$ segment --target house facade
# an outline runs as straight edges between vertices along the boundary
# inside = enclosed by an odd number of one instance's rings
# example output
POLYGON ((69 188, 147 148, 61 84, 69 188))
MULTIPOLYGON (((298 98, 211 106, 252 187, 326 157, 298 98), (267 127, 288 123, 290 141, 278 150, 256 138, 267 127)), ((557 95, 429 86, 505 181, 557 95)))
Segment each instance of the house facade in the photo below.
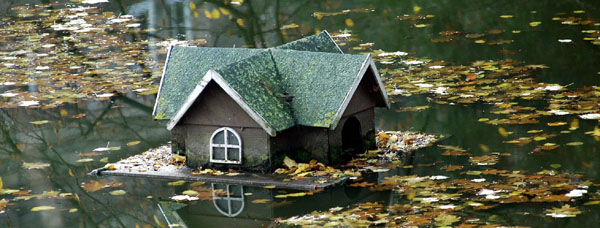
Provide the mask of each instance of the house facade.
POLYGON ((167 128, 172 131, 174 151, 185 151, 189 167, 231 168, 245 170, 269 171, 282 164, 282 160, 286 156, 301 160, 315 159, 328 164, 338 163, 367 148, 374 139, 374 108, 379 107, 389 107, 389 102, 376 68, 370 56, 343 54, 327 32, 325 32, 270 49, 245 49, 188 47, 174 46, 170 48, 153 114, 156 119, 168 120, 167 128))

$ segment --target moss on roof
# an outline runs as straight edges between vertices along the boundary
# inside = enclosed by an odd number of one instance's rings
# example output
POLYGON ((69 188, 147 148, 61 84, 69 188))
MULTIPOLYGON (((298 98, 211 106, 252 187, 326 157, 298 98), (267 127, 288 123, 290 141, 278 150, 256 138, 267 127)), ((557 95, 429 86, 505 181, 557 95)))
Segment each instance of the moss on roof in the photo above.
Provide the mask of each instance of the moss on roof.
POLYGON ((368 55, 337 54, 287 50, 281 50, 273 49, 271 51, 276 63, 277 68, 282 78, 286 92, 294 96, 292 103, 293 114, 297 124, 307 126, 328 127, 331 125, 335 115, 342 104, 354 81, 357 77, 362 65, 367 59, 368 55))
POLYGON ((296 125, 327 127, 332 125, 336 115, 344 101, 368 56, 343 54, 327 32, 305 38, 271 49, 240 49, 220 48, 172 47, 156 106, 155 119, 170 119, 182 106, 186 99, 208 70, 212 69, 219 73, 223 79, 241 98, 255 112, 274 130, 281 131, 296 125), (285 100, 285 93, 294 97, 291 103, 285 100))
POLYGON ((223 78, 229 86, 239 94, 244 101, 249 106, 263 118, 271 127, 277 131, 281 131, 286 129, 295 125, 294 119, 292 116, 290 106, 284 99, 282 92, 284 90, 281 78, 276 69, 270 51, 267 50, 248 58, 228 65, 216 70, 223 78))
POLYGON ((280 49, 288 49, 301 51, 320 52, 339 53, 343 53, 332 39, 329 34, 325 31, 321 32, 321 33, 294 41, 284 44, 275 48, 280 49))
POLYGON ((209 69, 214 69, 235 62, 264 51, 259 49, 227 48, 201 48, 195 47, 173 46, 169 58, 160 91, 154 115, 155 119, 170 119, 178 111, 185 101, 187 97, 209 69))

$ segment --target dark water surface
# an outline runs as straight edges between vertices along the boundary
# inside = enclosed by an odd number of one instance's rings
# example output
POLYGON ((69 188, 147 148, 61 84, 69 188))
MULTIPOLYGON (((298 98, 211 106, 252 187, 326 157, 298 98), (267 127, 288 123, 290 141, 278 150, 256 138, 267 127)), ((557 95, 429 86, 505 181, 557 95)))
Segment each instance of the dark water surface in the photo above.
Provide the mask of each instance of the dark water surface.
MULTIPOLYGON (((583 30, 597 29, 600 1, 462 1, 257 1, 245 0, 241 6, 225 5, 220 1, 170 0, 123 1, 112 0, 99 6, 102 10, 142 18, 141 27, 156 29, 149 36, 137 38, 158 41, 171 38, 182 40, 205 39, 209 47, 272 47, 322 30, 353 34, 341 47, 349 52, 360 52, 352 48, 361 43, 374 43, 373 49, 408 52, 412 56, 442 61, 456 65, 467 65, 476 60, 514 59, 529 64, 544 64, 550 68, 534 72, 534 77, 538 82, 568 84, 570 89, 598 85, 600 77, 600 46, 585 40, 583 30), (464 33, 497 33, 492 30, 502 30, 487 40, 512 40, 502 45, 478 44, 462 35, 450 42, 431 42, 442 37, 441 31, 458 31, 464 33), (568 15, 592 21, 589 25, 566 25, 551 18, 568 15), (319 18, 313 12, 340 12, 344 9, 367 9, 369 10, 319 18), (225 7, 232 15, 209 19, 204 12, 212 13, 215 7, 225 7), (397 19, 415 13, 434 16, 427 20, 397 19), (289 24, 297 24, 296 28, 278 29, 289 24), (571 43, 560 43, 558 39, 572 39, 571 43), (542 23, 534 27, 528 24, 535 21, 542 23), (514 15, 504 20, 500 15, 514 15)), ((276 218, 284 218, 339 206, 343 207, 360 202, 380 202, 386 205, 402 200, 390 192, 373 192, 366 188, 337 187, 315 195, 298 198, 276 199, 282 190, 206 184, 199 187, 206 189, 230 189, 231 196, 182 204, 171 202, 168 198, 185 190, 190 186, 168 186, 168 181, 134 178, 115 178, 93 177, 85 175, 93 169, 166 143, 170 139, 164 123, 154 122, 151 116, 155 95, 141 96, 130 93, 104 101, 86 100, 52 109, 5 108, 0 111, 0 174, 5 188, 22 190, 21 195, 39 195, 31 199, 14 201, 0 215, 0 227, 165 227, 169 224, 181 227, 266 227, 276 218), (88 193, 81 187, 81 183, 104 179, 123 185, 88 193), (23 168, 23 162, 49 163, 49 167, 42 169, 23 168), (90 154, 95 148, 108 146, 121 146, 120 150, 90 154), (54 206, 54 210, 30 211, 37 206, 54 206), (50 119, 50 124, 33 125, 29 122, 50 119), (108 192, 123 189, 126 195, 112 195, 108 192), (269 199, 266 204, 250 202, 258 199, 269 199), (141 141, 136 146, 126 146, 131 141, 141 141), (87 114, 81 118, 70 117, 82 113, 87 114)), ((562 146, 543 153, 532 153, 536 143, 522 146, 503 143, 507 138, 499 133, 498 126, 478 122, 480 118, 502 118, 489 112, 497 109, 492 105, 482 103, 449 105, 428 102, 427 95, 414 95, 409 97, 394 97, 395 102, 391 110, 377 110, 377 128, 387 130, 412 130, 451 136, 440 143, 464 148, 474 155, 486 154, 490 151, 512 154, 501 158, 493 168, 534 172, 554 167, 562 172, 582 174, 587 179, 600 183, 600 145, 592 136, 584 134, 599 125, 597 120, 579 120, 579 129, 567 134, 561 132, 570 126, 550 127, 545 123, 559 121, 572 122, 576 115, 540 117, 540 124, 502 126, 516 138, 527 135, 529 130, 542 130, 546 133, 559 135, 548 141, 562 146), (395 112, 399 107, 430 105, 428 109, 418 112, 395 112), (584 142, 581 146, 564 146, 570 142, 584 142)), ((600 210, 597 205, 577 206, 583 213, 574 218, 558 219, 546 216, 544 210, 562 205, 558 203, 528 203, 505 205, 469 215, 503 224, 539 227, 596 227, 600 218, 600 210)), ((444 175, 454 178, 465 178, 457 172, 447 172, 441 169, 445 164, 468 165, 468 157, 441 156, 439 147, 431 147, 417 151, 412 161, 414 168, 397 170, 369 178, 373 182, 380 181, 385 176, 412 174, 421 176, 444 175)), ((5 0, 0 3, 0 14, 8 20, 19 20, 11 8, 27 4, 42 4, 50 1, 19 1, 5 0)), ((530 103, 542 109, 548 105, 544 100, 530 103)), ((0 199, 15 197, 1 194, 0 199)), ((0 93, 8 90, 0 86, 0 93)))

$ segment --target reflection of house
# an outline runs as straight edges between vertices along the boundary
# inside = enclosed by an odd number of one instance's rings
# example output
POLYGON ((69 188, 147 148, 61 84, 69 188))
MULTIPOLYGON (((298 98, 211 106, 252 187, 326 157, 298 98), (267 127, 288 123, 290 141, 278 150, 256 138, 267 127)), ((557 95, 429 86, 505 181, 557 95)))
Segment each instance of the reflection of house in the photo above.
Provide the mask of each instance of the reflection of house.
POLYGON ((284 218, 309 213, 313 211, 324 211, 333 207, 344 206, 362 202, 386 202, 390 197, 390 192, 374 192, 364 188, 346 188, 340 187, 327 190, 323 192, 296 198, 291 197, 285 198, 276 198, 277 195, 289 193, 278 189, 267 189, 260 187, 255 187, 236 185, 212 184, 213 195, 217 196, 211 201, 193 201, 184 206, 180 203, 169 201, 161 201, 162 212, 170 225, 176 223, 182 226, 186 225, 192 227, 196 226, 207 227, 265 227, 276 218, 284 218), (265 203, 256 203, 255 199, 265 201, 265 203), (225 189, 229 189, 229 195, 225 194, 225 189))
POLYGON ((316 159, 322 162, 333 163, 340 162, 347 153, 363 152, 364 140, 374 141, 374 107, 389 107, 385 90, 370 55, 344 55, 326 31, 273 49, 240 49, 224 48, 172 47, 169 52, 154 112, 155 119, 168 119, 167 128, 173 132, 175 144, 185 149, 189 166, 200 165, 204 167, 224 167, 265 171, 280 164, 287 152, 294 151, 287 155, 299 159, 316 159))
POLYGON ((223 215, 230 217, 235 217, 243 212, 245 204, 244 197, 243 186, 239 185, 220 184, 216 184, 212 184, 212 191, 213 203, 216 209, 223 215))

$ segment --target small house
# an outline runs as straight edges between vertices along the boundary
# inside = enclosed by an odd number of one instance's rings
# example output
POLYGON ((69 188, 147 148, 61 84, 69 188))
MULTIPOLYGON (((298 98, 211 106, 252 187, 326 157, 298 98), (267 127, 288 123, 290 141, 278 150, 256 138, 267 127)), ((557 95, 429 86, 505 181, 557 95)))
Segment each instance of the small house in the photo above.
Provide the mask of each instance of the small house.
POLYGON ((327 164, 338 163, 374 145, 374 108, 379 107, 390 108, 388 98, 374 63, 369 55, 344 54, 328 33, 324 32, 273 48, 263 49, 193 47, 185 46, 170 46, 153 113, 155 119, 168 120, 167 127, 172 133, 172 144, 174 151, 184 152, 187 158, 187 165, 193 167, 231 168, 245 170, 268 171, 282 164, 285 155, 301 161, 314 159, 327 164))

